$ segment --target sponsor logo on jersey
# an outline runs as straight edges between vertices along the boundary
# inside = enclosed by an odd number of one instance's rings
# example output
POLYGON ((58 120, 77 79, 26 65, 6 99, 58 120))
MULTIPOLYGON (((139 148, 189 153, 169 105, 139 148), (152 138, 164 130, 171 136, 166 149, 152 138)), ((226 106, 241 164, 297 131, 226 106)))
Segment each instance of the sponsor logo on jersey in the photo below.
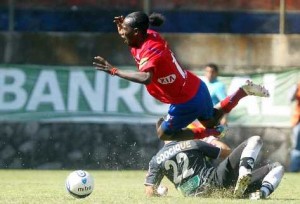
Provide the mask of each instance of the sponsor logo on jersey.
POLYGON ((172 75, 169 75, 165 77, 159 78, 158 81, 159 83, 164 84, 169 84, 173 83, 176 79, 176 75, 174 74, 170 74, 172 75))
POLYGON ((158 154, 157 153, 156 160, 158 164, 159 164, 175 155, 179 152, 184 150, 187 149, 191 148, 191 141, 182 141, 184 142, 180 142, 175 145, 172 146, 163 151, 158 154))

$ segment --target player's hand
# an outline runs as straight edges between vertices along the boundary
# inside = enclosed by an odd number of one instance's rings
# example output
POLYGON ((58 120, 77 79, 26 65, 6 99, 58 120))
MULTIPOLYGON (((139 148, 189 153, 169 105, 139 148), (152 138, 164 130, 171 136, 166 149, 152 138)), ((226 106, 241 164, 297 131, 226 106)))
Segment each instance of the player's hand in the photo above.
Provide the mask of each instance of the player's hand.
POLYGON ((95 62, 93 62, 93 65, 97 66, 94 68, 97 70, 103 71, 109 73, 110 73, 110 72, 113 67, 108 61, 103 58, 99 56, 95 56, 97 57, 94 57, 95 62))
POLYGON ((114 17, 114 21, 112 21, 118 25, 122 24, 124 20, 124 17, 122 16, 116 16, 118 17, 114 17))
POLYGON ((118 17, 114 17, 114 21, 112 22, 116 23, 118 32, 121 36, 122 34, 122 28, 123 28, 122 24, 124 20, 124 17, 122 16, 116 16, 118 17))

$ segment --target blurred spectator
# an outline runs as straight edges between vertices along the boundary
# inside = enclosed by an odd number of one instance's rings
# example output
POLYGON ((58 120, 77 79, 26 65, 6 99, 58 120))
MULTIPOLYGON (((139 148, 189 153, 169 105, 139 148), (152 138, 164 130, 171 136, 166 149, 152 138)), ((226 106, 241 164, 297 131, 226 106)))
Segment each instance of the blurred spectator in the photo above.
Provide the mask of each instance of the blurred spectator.
MULTIPOLYGON (((214 106, 224 99, 227 95, 226 92, 226 88, 224 83, 218 80, 219 69, 217 65, 212 63, 205 65, 204 72, 204 76, 203 80, 206 84, 210 93, 212 100, 214 106)), ((227 123, 227 119, 226 115, 222 118, 221 123, 223 125, 227 123)))
POLYGON ((300 170, 300 80, 298 83, 293 89, 291 93, 291 97, 290 99, 291 101, 295 101, 295 106, 292 115, 292 128, 293 126, 292 135, 292 146, 290 162, 290 171, 293 172, 299 172, 300 170))

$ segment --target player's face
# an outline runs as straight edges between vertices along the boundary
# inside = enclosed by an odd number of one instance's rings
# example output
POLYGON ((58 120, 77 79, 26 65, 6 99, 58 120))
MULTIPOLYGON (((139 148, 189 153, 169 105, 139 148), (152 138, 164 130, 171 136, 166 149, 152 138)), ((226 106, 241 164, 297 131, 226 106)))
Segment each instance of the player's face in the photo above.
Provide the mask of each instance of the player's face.
POLYGON ((206 68, 205 66, 205 75, 209 82, 210 81, 214 81, 212 80, 216 79, 217 75, 217 72, 212 68, 207 66, 206 68))
POLYGON ((137 46, 136 44, 138 36, 136 30, 130 26, 130 20, 132 19, 125 18, 122 25, 122 29, 121 36, 124 40, 124 41, 127 45, 131 47, 135 47, 137 46))

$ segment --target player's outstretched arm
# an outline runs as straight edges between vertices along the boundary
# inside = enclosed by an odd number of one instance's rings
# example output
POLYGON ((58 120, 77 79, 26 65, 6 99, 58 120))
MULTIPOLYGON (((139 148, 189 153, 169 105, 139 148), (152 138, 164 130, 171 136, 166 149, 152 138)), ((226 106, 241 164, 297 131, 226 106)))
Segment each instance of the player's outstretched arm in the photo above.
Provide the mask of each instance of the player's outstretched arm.
POLYGON ((148 84, 151 82, 152 78, 152 72, 129 72, 123 71, 112 66, 108 61, 103 58, 99 56, 95 56, 97 57, 94 57, 95 62, 93 62, 93 65, 96 66, 95 69, 101 71, 103 71, 114 76, 118 76, 121 78, 134 82, 147 85, 148 84))
POLYGON ((219 158, 226 159, 224 158, 228 157, 231 152, 231 148, 226 144, 218 139, 219 138, 212 136, 208 136, 210 137, 207 137, 201 140, 212 145, 220 148, 221 149, 220 153, 219 158))
POLYGON ((221 150, 219 157, 223 159, 224 159, 229 156, 230 153, 232 152, 230 147, 224 143, 220 141, 216 140, 212 142, 212 144, 220 148, 221 150))

